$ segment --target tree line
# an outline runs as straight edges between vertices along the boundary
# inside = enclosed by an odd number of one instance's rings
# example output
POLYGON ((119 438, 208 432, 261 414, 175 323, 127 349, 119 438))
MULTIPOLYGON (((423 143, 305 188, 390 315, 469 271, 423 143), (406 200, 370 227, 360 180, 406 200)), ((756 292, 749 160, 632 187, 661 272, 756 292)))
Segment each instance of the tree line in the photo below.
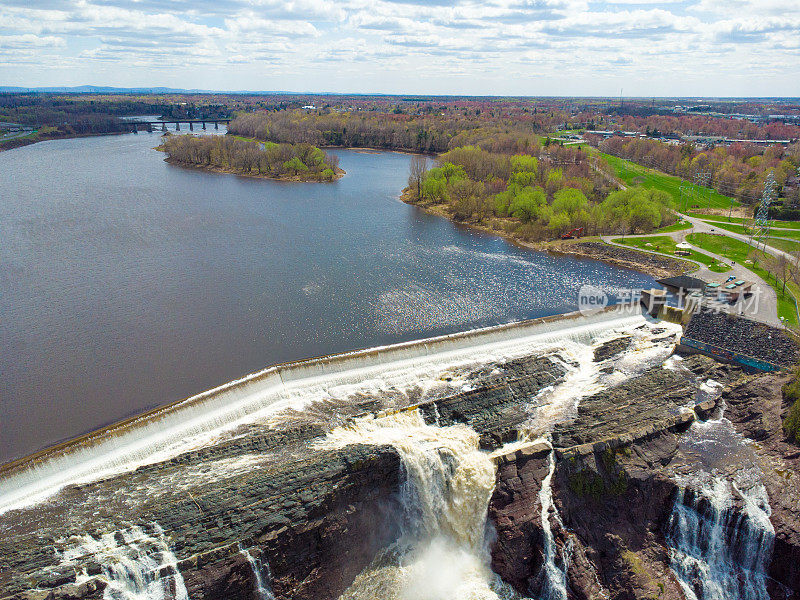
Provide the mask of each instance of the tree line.
POLYGON ((229 132, 246 137, 281 143, 308 143, 316 146, 365 147, 428 153, 440 153, 463 145, 493 141, 498 151, 507 150, 519 144, 522 151, 537 144, 534 124, 538 122, 534 116, 520 121, 484 115, 479 110, 468 113, 452 109, 441 113, 408 114, 403 112, 318 111, 290 110, 271 112, 262 111, 238 114, 228 127, 229 132))
POLYGON ((338 164, 338 157, 309 144, 291 144, 263 143, 241 139, 231 136, 198 136, 187 134, 166 136, 161 147, 170 160, 179 164, 219 169, 249 175, 256 175, 277 178, 294 178, 313 181, 334 181, 341 173, 338 164))
POLYGON ((412 158, 406 199, 427 206, 441 206, 457 220, 483 225, 525 240, 540 240, 556 238, 576 228, 583 228, 585 234, 646 233, 675 221, 672 196, 662 191, 634 188, 616 191, 611 183, 611 169, 605 161, 578 148, 551 146, 546 149, 537 146, 522 154, 517 150, 498 152, 479 146, 457 147, 441 155, 433 167, 429 169, 426 156, 416 156, 412 158))
POLYGON ((800 125, 775 121, 759 124, 743 119, 723 118, 706 115, 650 115, 646 116, 585 114, 588 129, 603 129, 629 131, 637 131, 643 133, 654 131, 661 135, 697 135, 726 137, 736 139, 757 140, 800 139, 800 125))
MULTIPOLYGON (((788 179, 796 175, 800 166, 800 142, 786 147, 776 144, 765 148, 750 143, 735 143, 727 147, 720 146, 707 150, 699 150, 692 144, 673 145, 650 139, 640 138, 626 138, 615 136, 598 143, 601 151, 689 180, 694 180, 698 173, 709 173, 709 186, 721 193, 748 204, 757 203, 763 192, 765 181, 769 173, 773 171, 779 192, 788 179)), ((798 202, 796 188, 793 198, 787 198, 790 204, 798 202)))

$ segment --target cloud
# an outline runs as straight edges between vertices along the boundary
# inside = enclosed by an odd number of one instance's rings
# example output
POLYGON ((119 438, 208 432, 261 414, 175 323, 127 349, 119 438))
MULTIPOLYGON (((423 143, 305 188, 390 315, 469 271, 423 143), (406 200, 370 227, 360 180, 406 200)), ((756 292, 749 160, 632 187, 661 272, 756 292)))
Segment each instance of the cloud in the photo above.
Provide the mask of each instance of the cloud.
MULTIPOLYGON (((473 82, 472 94, 499 92, 498 84, 516 90, 520 74, 593 84, 603 69, 650 94, 649 80, 669 83, 664 73, 677 78, 676 85, 683 84, 681 73, 708 72, 748 75, 755 65, 781 65, 789 88, 800 94, 800 68, 797 63, 800 29, 800 3, 796 0, 389 0, 35 0, 0 0, 0 77, 10 84, 29 84, 30 64, 55 73, 56 63, 67 80, 79 81, 96 69, 120 77, 113 85, 148 74, 148 69, 179 65, 181 74, 203 74, 210 65, 227 71, 231 89, 285 89, 323 67, 330 75, 328 89, 363 89, 370 81, 386 81, 386 73, 409 73, 407 80, 394 76, 398 86, 425 73, 429 82, 473 82), (279 72, 287 80, 268 79, 279 72)), ((185 84, 177 80, 161 82, 177 87, 185 84)))
POLYGON ((23 34, 19 35, 0 35, 0 48, 11 49, 21 49, 44 48, 64 47, 66 44, 64 38, 56 36, 39 36, 32 34, 23 34))

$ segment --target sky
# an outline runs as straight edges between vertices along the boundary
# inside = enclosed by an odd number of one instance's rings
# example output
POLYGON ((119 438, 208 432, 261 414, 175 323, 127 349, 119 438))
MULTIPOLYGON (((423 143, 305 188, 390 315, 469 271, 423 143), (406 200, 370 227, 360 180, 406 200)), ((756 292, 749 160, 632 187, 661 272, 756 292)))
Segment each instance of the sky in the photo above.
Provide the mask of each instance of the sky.
POLYGON ((571 0, 0 0, 0 86, 54 86, 95 85, 129 87, 159 86, 216 90, 277 90, 312 92, 479 95, 710 96, 800 96, 800 0, 614 0, 603 2, 571 0))

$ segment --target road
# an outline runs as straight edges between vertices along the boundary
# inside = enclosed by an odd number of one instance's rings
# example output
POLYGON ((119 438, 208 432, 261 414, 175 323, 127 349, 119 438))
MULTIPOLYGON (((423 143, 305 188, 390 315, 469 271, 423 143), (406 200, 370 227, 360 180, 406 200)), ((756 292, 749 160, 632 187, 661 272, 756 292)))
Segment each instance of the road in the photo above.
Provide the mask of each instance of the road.
MULTIPOLYGON (((739 264, 732 264, 729 259, 692 245, 696 250, 712 257, 719 262, 731 265, 731 270, 724 273, 711 272, 705 265, 689 259, 681 258, 698 266, 697 270, 691 274, 705 281, 723 281, 732 275, 739 279, 753 282, 757 290, 754 295, 758 296, 751 306, 746 316, 774 326, 783 326, 777 314, 777 295, 775 290, 758 275, 743 265, 739 264)), ((695 219, 680 215, 692 224, 694 228, 667 233, 658 233, 634 236, 636 237, 669 236, 677 243, 685 242, 688 234, 698 232, 711 232, 712 226, 695 219), (694 223, 699 221, 700 225, 694 223)), ((601 236, 604 242, 626 248, 631 250, 631 246, 616 243, 612 240, 621 236, 601 236)), ((664 256, 664 253, 647 250, 636 249, 641 251, 664 256)), ((740 312, 738 307, 731 305, 728 310, 735 313, 740 312)), ((731 232, 714 230, 714 233, 721 233, 726 235, 731 232)), ((770 247, 769 250, 778 250, 770 247)))
MULTIPOLYGON (((783 257, 792 262, 799 260, 790 253, 784 251, 769 245, 765 246, 761 243, 753 243, 747 235, 740 234, 717 227, 700 219, 684 214, 679 214, 680 217, 693 225, 694 232, 703 233, 712 233, 721 234, 741 241, 755 248, 761 249, 773 256, 778 257, 783 257)), ((778 234, 773 237, 779 237, 778 234)))

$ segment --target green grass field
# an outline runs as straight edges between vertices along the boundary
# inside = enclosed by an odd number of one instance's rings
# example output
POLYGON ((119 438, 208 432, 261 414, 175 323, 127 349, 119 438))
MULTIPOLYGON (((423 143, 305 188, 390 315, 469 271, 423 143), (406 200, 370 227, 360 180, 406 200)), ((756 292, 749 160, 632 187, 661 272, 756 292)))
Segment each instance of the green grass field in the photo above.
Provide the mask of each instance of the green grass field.
POLYGON ((676 249, 676 242, 670 237, 666 235, 662 236, 636 237, 617 238, 612 241, 639 249, 663 253, 679 259, 683 258, 695 261, 705 265, 712 271, 722 273, 731 269, 728 265, 721 265, 713 258, 703 253, 691 250, 689 256, 677 256, 674 254, 676 249))
POLYGON ((789 240, 773 238, 768 238, 767 245, 777 248, 786 252, 796 252, 800 251, 800 241, 789 240))
MULTIPOLYGON (((680 192, 681 179, 605 153, 600 154, 613 168, 618 178, 628 186, 639 185, 648 189, 659 189, 672 195, 680 211, 688 210, 694 205, 703 208, 727 208, 731 206, 732 199, 722 195, 712 189, 689 183, 688 187, 690 198, 682 200, 680 192)), ((739 205, 734 199, 734 206, 739 205)))
MULTIPOLYGON (((750 230, 746 226, 730 223, 722 223, 707 221, 703 221, 716 228, 729 231, 743 235, 750 235, 750 230)), ((800 230, 784 229, 777 231, 773 229, 771 232, 771 237, 784 237, 800 241, 800 230)))
MULTIPOLYGON (((752 223, 753 219, 746 219, 738 217, 731 217, 729 221, 728 216, 711 214, 698 211, 691 211, 689 215, 708 221, 723 222, 727 223, 743 225, 748 223, 752 223)), ((771 225, 773 228, 796 229, 800 230, 800 221, 772 221, 771 225)))
POLYGON ((689 242, 703 249, 723 256, 745 266, 761 277, 777 292, 778 310, 778 316, 783 317, 788 325, 794 328, 798 328, 797 312, 793 295, 796 296, 800 295, 800 291, 791 284, 787 285, 787 291, 783 294, 783 283, 779 282, 757 262, 745 264, 749 257, 753 256, 758 259, 762 258, 765 254, 740 241, 726 236, 703 233, 694 233, 687 236, 689 242))
POLYGON ((691 224, 685 221, 679 221, 674 224, 657 229, 654 233, 669 233, 677 231, 680 231, 693 228, 691 224))

